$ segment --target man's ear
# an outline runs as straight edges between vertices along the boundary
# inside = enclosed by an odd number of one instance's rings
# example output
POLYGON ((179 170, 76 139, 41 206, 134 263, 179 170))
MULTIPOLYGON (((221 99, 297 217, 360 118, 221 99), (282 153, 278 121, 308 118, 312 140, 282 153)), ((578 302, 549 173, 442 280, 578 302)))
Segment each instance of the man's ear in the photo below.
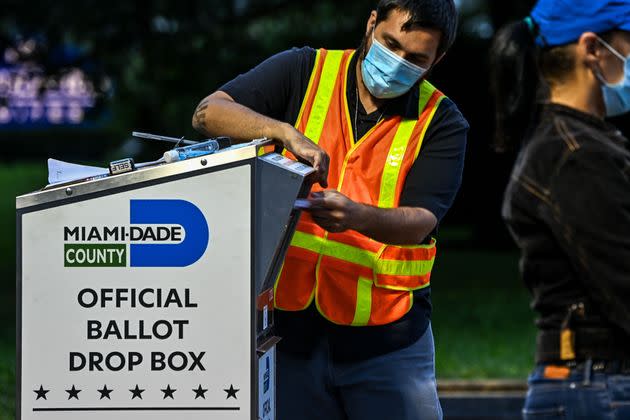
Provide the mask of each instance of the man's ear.
POLYGON ((371 13, 366 26, 366 32, 365 34, 367 38, 371 33, 375 26, 377 17, 377 13, 374 9, 371 13))
POLYGON ((582 61, 590 68, 595 69, 599 67, 599 63, 601 56, 601 48, 597 35, 592 32, 587 32, 582 34, 578 41, 576 51, 576 58, 582 61))

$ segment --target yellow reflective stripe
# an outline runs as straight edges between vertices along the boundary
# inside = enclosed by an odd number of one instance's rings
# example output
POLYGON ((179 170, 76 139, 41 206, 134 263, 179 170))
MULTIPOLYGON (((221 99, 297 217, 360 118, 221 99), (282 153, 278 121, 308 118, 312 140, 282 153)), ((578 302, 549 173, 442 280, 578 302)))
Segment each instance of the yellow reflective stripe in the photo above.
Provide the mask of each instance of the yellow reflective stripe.
POLYGON ((314 80, 318 69, 319 63, 321 59, 321 51, 322 50, 318 49, 316 55, 315 63, 312 71, 310 77, 305 96, 304 96, 302 104, 299 112, 298 117, 294 126, 297 128, 302 118, 308 99, 313 88, 314 80))
POLYGON ((317 144, 319 141, 335 86, 344 51, 328 51, 326 57, 323 67, 318 89, 314 101, 304 135, 317 144))
POLYGON ((419 104, 418 112, 420 116, 421 115, 432 96, 437 89, 428 81, 424 80, 420 85, 419 104))
POLYGON ((396 186, 399 178, 403 160, 414 128, 417 123, 417 120, 403 120, 399 125, 390 149, 388 155, 382 176, 379 197, 378 207, 385 208, 393 208, 396 196, 396 186))
POLYGON ((437 240, 433 237, 431 237, 431 240, 429 244, 413 245, 409 245, 401 246, 402 248, 409 249, 428 249, 432 248, 436 246, 437 240))
POLYGON ((359 265, 367 267, 372 267, 377 254, 353 246, 341 243, 335 241, 327 240, 326 244, 322 249, 322 254, 328 256, 333 257, 359 265))
POLYGON ((367 267, 372 267, 377 254, 369 251, 349 245, 297 231, 296 230, 291 245, 312 251, 327 256, 333 257, 359 265, 367 267))
POLYGON ((428 260, 402 261, 394 260, 377 260, 375 270, 376 274, 406 276, 422 276, 430 273, 434 264, 435 258, 428 260))
POLYGON ((369 279, 359 277, 357 284, 357 295, 355 315, 351 325, 356 326, 364 326, 368 324, 370 318, 372 301, 372 290, 373 282, 369 279))
MULTIPOLYGON (((348 262, 367 267, 373 268, 376 274, 410 276, 417 276, 429 274, 433 266, 435 258, 428 260, 414 260, 406 261, 378 259, 378 254, 356 247, 302 232, 296 231, 293 238, 291 245, 301 248, 326 256, 337 258, 348 262)), ((426 246, 415 246, 410 248, 428 247, 426 246)))
POLYGON ((321 248, 325 242, 324 238, 309 234, 298 231, 295 231, 294 235, 290 244, 290 245, 309 250, 316 253, 320 253, 321 248))
POLYGON ((275 280, 274 285, 274 307, 277 308, 278 308, 277 302, 276 300, 277 294, 277 290, 279 282, 282 272, 284 269, 284 262, 283 262, 275 280))
POLYGON ((429 281, 425 284, 420 285, 416 287, 401 286, 397 286, 386 284, 382 284, 378 281, 377 277, 374 283, 378 288, 403 292, 411 292, 424 289, 430 287, 431 283, 429 281))
POLYGON ((414 161, 418 157, 427 131, 441 103, 446 97, 445 95, 441 95, 439 99, 436 101, 435 105, 431 111, 431 113, 424 126, 419 139, 414 156, 414 161))
MULTIPOLYGON (((396 187, 400 174, 401 166, 403 160, 414 129, 417 123, 417 120, 403 120, 399 125, 395 136, 389 151, 385 167, 382 175, 378 207, 385 208, 393 208, 396 197, 396 187)), ((420 84, 419 105, 419 116, 423 112, 433 95, 437 90, 432 84, 425 80, 420 84)), ((426 130, 435 113, 439 101, 424 128, 419 143, 422 144, 426 130)))
MULTIPOLYGON (((350 136, 350 144, 353 145, 360 139, 356 138, 357 133, 354 133, 354 129, 352 124, 352 120, 350 116, 350 110, 347 101, 347 95, 344 94, 342 99, 343 105, 343 110, 346 117, 347 129, 350 136)), ((349 72, 348 70, 354 56, 355 52, 354 51, 348 56, 347 60, 343 75, 343 92, 347 91, 348 74, 349 72)))
MULTIPOLYGON (((287 308, 283 308, 278 305, 277 300, 278 292, 278 288, 280 280, 282 273, 285 268, 283 262, 274 283, 274 308, 281 310, 285 310, 287 308)), ((315 288, 312 289, 311 294, 307 303, 302 309, 303 310, 310 306, 314 298, 315 292, 315 288)), ((291 287, 286 285, 282 287, 284 288, 291 287)))

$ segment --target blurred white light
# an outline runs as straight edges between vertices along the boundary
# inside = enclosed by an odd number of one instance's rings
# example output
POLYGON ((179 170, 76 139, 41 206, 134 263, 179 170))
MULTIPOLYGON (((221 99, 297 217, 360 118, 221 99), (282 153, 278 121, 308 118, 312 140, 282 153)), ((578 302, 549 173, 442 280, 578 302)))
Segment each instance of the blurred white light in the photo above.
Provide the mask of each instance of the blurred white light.
POLYGON ((63 120, 63 108, 59 106, 49 106, 47 112, 47 117, 49 122, 53 124, 60 124, 63 120))
POLYGON ((162 16, 158 15, 152 19, 152 27, 155 32, 164 33, 173 33, 178 31, 179 25, 177 21, 172 19, 170 20, 162 16))
POLYGON ((28 40, 19 44, 18 47, 19 52, 25 55, 29 55, 32 54, 35 49, 36 45, 36 44, 35 40, 31 39, 28 40))
POLYGON ((16 63, 19 58, 19 54, 18 53, 15 49, 11 48, 7 48, 4 53, 4 61, 10 64, 16 63))
POLYGON ((5 124, 11 121, 11 114, 8 108, 4 106, 0 107, 0 123, 5 124))
POLYGON ((487 40, 492 38, 494 34, 495 30, 492 24, 489 16, 485 14, 481 14, 468 18, 463 24, 463 31, 477 38, 487 40))
POLYGON ((71 105, 68 109, 67 115, 69 120, 73 123, 77 124, 82 122, 84 117, 84 112, 82 108, 78 105, 71 105))
POLYGON ((31 106, 31 121, 37 121, 43 118, 44 114, 44 108, 41 103, 42 102, 36 101, 34 101, 31 106))

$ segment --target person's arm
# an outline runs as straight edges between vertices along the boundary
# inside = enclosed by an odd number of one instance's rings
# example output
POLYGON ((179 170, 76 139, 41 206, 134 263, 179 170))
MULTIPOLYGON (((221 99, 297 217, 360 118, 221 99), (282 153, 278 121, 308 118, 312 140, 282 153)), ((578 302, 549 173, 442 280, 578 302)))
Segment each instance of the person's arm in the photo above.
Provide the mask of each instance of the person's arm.
POLYGON ((291 125, 265 116, 237 103, 225 92, 217 91, 202 100, 196 109, 192 120, 193 126, 196 130, 207 136, 228 136, 241 142, 264 137, 278 141, 284 147, 296 156, 305 160, 311 164, 317 172, 317 181, 326 188, 329 159, 325 152, 291 125))
POLYGON ((342 232, 348 230, 354 230, 368 237, 383 243, 397 245, 416 245, 420 243, 433 231, 437 224, 437 218, 427 209, 407 207, 388 209, 380 208, 355 202, 339 192, 332 190, 327 190, 322 192, 312 194, 311 199, 313 207, 308 210, 317 224, 329 232, 342 232))
POLYGON ((306 89, 315 60, 316 51, 307 47, 301 49, 295 48, 282 52, 271 57, 247 72, 238 76, 224 85, 216 92, 203 99, 196 108, 192 121, 193 127, 206 136, 226 135, 238 141, 245 141, 265 137, 275 140, 298 157, 310 163, 318 172, 319 182, 325 185, 328 168, 328 155, 288 123, 296 119, 300 101, 306 89))
POLYGON ((595 150, 590 146, 583 146, 579 150, 575 151, 559 169, 552 181, 550 191, 550 210, 552 218, 551 228, 558 242, 566 253, 585 288, 602 313, 612 322, 630 332, 630 248, 630 175, 627 164, 603 150, 595 150))
POLYGON ((312 197, 314 208, 310 210, 315 222, 330 232, 339 232, 350 229, 383 243, 394 245, 417 245, 432 233, 453 202, 461 184, 469 125, 451 100, 444 100, 440 106, 431 126, 428 131, 420 154, 407 175, 400 202, 400 207, 392 209, 384 209, 354 202, 336 191, 325 191, 312 197))

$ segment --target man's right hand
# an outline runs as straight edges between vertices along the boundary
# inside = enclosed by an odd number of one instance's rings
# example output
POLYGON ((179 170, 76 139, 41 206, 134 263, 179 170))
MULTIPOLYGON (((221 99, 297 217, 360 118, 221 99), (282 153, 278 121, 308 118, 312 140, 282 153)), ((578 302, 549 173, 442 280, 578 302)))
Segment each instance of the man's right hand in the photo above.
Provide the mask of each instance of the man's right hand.
POLYGON ((317 176, 316 181, 324 188, 328 188, 327 179, 329 167, 329 157, 324 150, 309 139, 292 126, 287 124, 286 132, 281 141, 283 146, 297 157, 309 163, 316 170, 317 176))

